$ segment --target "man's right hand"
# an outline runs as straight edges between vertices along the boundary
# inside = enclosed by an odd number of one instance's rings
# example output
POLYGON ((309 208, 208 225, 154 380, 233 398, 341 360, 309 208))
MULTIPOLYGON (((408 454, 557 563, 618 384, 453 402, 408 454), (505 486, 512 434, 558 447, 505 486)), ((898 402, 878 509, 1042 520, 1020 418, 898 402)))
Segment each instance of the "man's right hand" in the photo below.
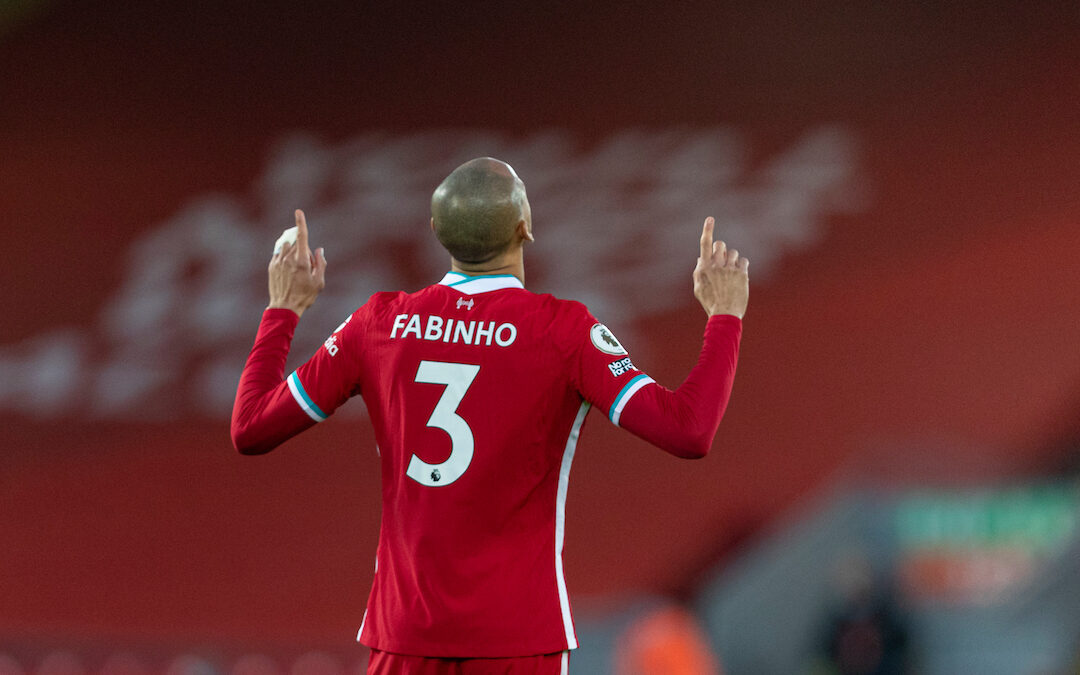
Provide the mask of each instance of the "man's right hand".
POLYGON ((308 246, 308 231, 304 214, 301 210, 296 210, 294 215, 297 228, 297 237, 295 243, 286 245, 272 257, 268 270, 270 303, 267 308, 284 308, 292 310, 299 316, 313 303, 325 284, 326 261, 323 249, 319 248, 313 255, 308 246))
POLYGON ((741 319, 745 313, 748 302, 748 271, 749 259, 740 256, 736 249, 728 250, 724 241, 713 241, 714 218, 710 217, 705 220, 700 242, 700 254, 693 274, 694 294, 709 316, 724 314, 734 315, 741 319))

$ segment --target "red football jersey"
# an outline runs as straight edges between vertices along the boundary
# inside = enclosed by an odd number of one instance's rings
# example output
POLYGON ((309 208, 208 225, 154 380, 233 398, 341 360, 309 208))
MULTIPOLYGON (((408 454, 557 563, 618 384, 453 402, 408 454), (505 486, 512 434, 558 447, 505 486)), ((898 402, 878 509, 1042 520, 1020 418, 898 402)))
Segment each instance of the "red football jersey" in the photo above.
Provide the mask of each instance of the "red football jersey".
POLYGON ((415 293, 378 293, 349 317, 310 360, 286 378, 294 399, 313 420, 322 421, 352 395, 360 394, 367 404, 381 457, 383 511, 374 582, 358 641, 377 649, 404 654, 456 657, 504 657, 557 652, 577 646, 562 565, 565 506, 570 468, 581 427, 592 404, 617 423, 626 402, 653 379, 635 369, 620 342, 579 303, 528 292, 513 275, 471 277, 451 272, 439 283, 415 293))

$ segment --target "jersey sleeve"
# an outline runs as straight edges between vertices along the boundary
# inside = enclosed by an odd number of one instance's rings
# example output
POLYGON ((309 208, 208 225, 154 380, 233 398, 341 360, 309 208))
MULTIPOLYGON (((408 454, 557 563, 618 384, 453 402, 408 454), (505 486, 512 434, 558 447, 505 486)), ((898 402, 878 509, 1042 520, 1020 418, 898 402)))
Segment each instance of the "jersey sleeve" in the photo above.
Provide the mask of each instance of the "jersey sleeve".
POLYGON ((658 384, 646 388, 627 405, 622 417, 622 427, 639 437, 678 457, 687 458, 700 458, 705 456, 711 447, 730 398, 735 374, 742 329, 741 318, 729 315, 718 315, 710 318, 706 326, 704 341, 697 363, 683 383, 674 392, 658 384))
POLYGON ((568 320, 572 367, 571 372, 573 383, 582 397, 607 415, 614 424, 618 425, 622 412, 626 405, 641 389, 655 381, 634 366, 627 351, 609 329, 597 320, 585 307, 573 302, 568 320))
POLYGON ((283 379, 285 365, 298 316, 288 309, 268 309, 264 312, 256 338, 240 379, 232 413, 230 432, 234 447, 243 454, 259 454, 267 452, 316 423, 325 419, 353 393, 359 390, 358 351, 361 346, 350 326, 361 323, 362 307, 342 323, 306 363, 283 379))
POLYGON ((701 458, 708 453, 730 398, 737 361, 742 329, 742 320, 729 314, 711 317, 706 326, 703 346, 697 363, 681 386, 674 391, 662 386, 635 367, 619 341, 583 307, 570 321, 571 349, 575 350, 573 374, 574 383, 582 397, 607 414, 611 422, 673 455, 684 458, 701 458))
POLYGON ((366 304, 348 317, 330 335, 310 359, 285 378, 288 389, 297 406, 315 423, 324 421, 341 405, 351 397, 359 393, 363 344, 363 332, 366 326, 366 304))
POLYGON ((269 451, 314 424, 294 403, 283 380, 283 373, 293 335, 299 316, 291 310, 276 308, 264 311, 255 340, 240 378, 231 417, 230 434, 234 447, 243 454, 261 454, 269 451))

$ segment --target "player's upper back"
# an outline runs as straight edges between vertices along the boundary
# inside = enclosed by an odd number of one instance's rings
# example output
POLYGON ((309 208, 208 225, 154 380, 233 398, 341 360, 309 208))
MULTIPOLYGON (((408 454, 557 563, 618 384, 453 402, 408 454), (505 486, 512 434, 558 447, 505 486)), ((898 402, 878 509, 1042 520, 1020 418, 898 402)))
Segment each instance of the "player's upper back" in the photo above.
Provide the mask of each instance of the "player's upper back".
POLYGON ((617 424, 624 403, 651 379, 634 368, 621 344, 579 303, 527 292, 518 278, 508 275, 468 276, 451 272, 440 283, 413 293, 377 293, 334 332, 315 356, 290 378, 310 415, 321 420, 352 395, 363 394, 382 451, 384 477, 394 477, 390 484, 444 487, 454 484, 468 471, 467 487, 474 479, 487 484, 507 469, 539 479, 533 472, 550 473, 578 432, 590 403, 601 408, 617 424))
POLYGON ((416 482, 433 487, 448 485, 466 476, 484 481, 486 471, 502 471, 507 463, 525 464, 543 473, 561 451, 582 400, 575 387, 574 333, 586 332, 593 321, 582 305, 528 292, 517 278, 509 275, 471 277, 451 272, 438 284, 413 293, 377 293, 363 310, 364 355, 359 383, 382 443, 398 446, 402 452, 383 461, 412 463, 402 469, 416 482))

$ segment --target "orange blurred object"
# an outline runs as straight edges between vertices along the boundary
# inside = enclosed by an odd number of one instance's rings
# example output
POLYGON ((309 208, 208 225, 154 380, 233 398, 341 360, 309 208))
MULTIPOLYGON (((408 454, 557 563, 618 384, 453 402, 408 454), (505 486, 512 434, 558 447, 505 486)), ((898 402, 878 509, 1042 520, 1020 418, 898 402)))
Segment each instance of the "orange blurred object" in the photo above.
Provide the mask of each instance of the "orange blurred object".
POLYGON ((713 651, 704 632, 690 613, 678 607, 667 607, 647 613, 632 623, 616 642, 615 671, 616 675, 721 675, 723 671, 719 660, 713 651))

